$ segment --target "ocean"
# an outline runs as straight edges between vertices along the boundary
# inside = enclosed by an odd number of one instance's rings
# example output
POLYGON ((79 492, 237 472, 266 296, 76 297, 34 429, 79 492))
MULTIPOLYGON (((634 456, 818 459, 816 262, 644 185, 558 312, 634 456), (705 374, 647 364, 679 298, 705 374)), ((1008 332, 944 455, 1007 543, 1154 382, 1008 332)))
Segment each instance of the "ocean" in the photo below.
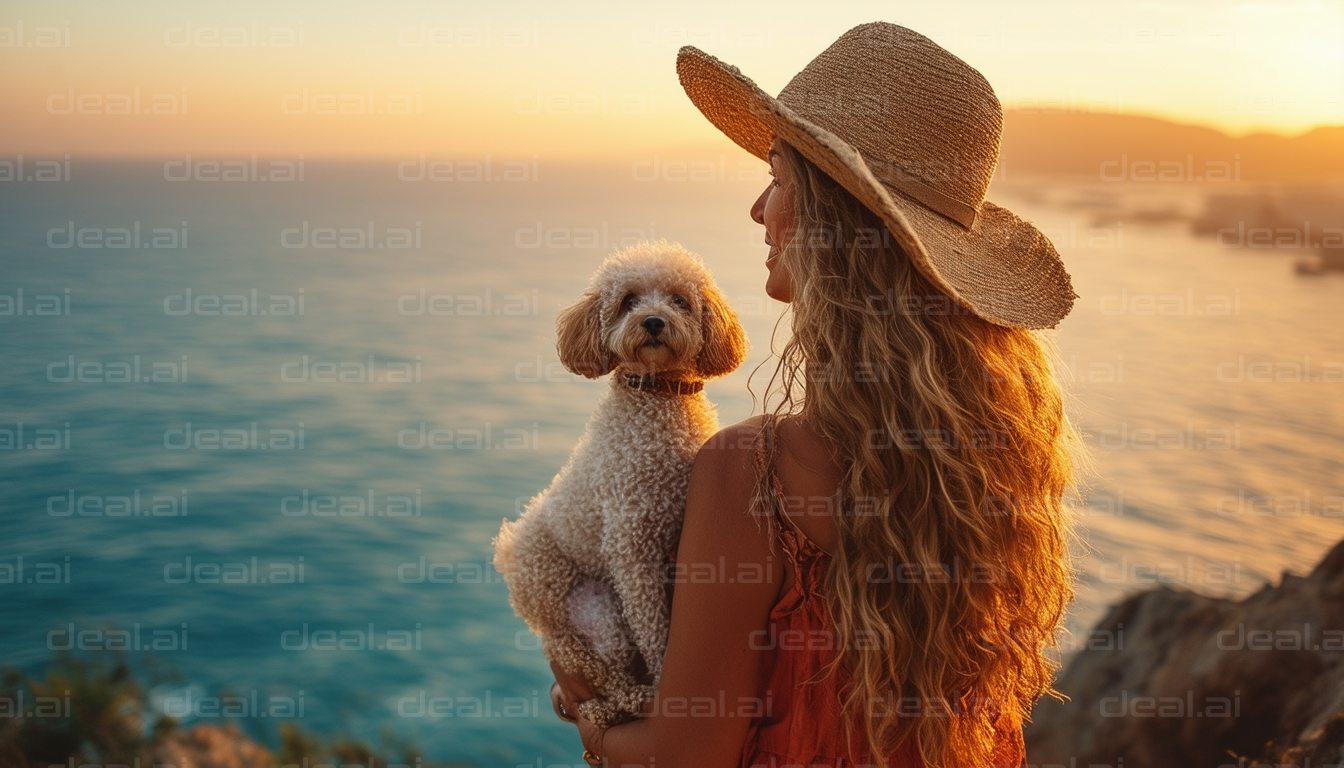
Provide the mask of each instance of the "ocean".
MULTIPOLYGON (((699 176, 678 171, 677 157, 634 164, 559 166, 529 158, 338 163, 304 158, 188 157, 129 162, 47 160, 46 182, 16 173, 0 186, 0 662, 37 671, 57 650, 127 648, 154 679, 155 712, 191 722, 231 721, 272 743, 275 721, 377 741, 410 740, 430 759, 486 766, 577 763, 581 748, 574 727, 556 720, 546 695, 552 678, 536 641, 509 607, 502 578, 491 567, 490 539, 564 462, 607 381, 587 381, 563 371, 553 349, 557 309, 578 297, 594 268, 612 249, 643 238, 667 237, 701 253, 741 316, 753 346, 740 371, 706 386, 724 424, 752 414, 747 379, 770 358, 770 338, 783 306, 764 296, 765 246, 747 211, 761 188, 718 165, 699 176)), ((1040 226, 1057 243, 1081 297, 1053 337, 1072 413, 1086 434, 1096 469, 1087 478, 1079 511, 1079 592, 1066 653, 1086 642, 1106 605, 1128 594, 1163 584, 1237 598, 1288 571, 1304 573, 1344 531, 1344 275, 1301 276, 1292 268, 1305 249, 1261 248, 1249 237, 1192 235, 1190 220, 1218 190, 1192 183, 1103 182, 1051 177, 999 179, 990 197, 1040 226)), ((765 365, 749 384, 760 394, 771 368, 765 365)))

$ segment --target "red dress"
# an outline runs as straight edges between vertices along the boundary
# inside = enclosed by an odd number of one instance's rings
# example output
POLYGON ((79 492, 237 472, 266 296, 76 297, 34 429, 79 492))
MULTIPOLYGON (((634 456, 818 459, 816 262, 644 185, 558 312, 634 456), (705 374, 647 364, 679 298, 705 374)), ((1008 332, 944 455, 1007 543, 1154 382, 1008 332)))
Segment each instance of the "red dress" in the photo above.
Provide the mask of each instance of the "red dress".
MULTIPOLYGON (((851 768, 845 747, 840 693, 843 668, 825 679, 821 676, 838 642, 821 591, 830 556, 798 530, 787 515, 778 514, 779 505, 774 503, 782 548, 793 569, 794 581, 770 613, 765 658, 758 698, 771 704, 764 717, 752 720, 739 768, 783 768, 787 766, 851 768), (820 682, 804 684, 813 678, 820 682)), ((1026 758, 1021 724, 1001 729, 991 763, 995 766, 1022 766, 1026 758)), ((883 762, 884 768, 925 768, 913 741, 907 742, 883 762)), ((858 766, 879 764, 870 758, 860 714, 854 720, 853 735, 858 766)), ((779 480, 769 468, 777 498, 783 495, 779 480)))

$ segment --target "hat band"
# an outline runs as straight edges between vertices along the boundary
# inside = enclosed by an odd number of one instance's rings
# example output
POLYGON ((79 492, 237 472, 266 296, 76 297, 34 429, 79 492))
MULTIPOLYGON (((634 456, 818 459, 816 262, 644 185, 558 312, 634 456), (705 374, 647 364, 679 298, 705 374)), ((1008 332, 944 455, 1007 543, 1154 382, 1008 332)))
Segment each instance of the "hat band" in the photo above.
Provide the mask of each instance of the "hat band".
MULTIPOLYGON (((891 179, 889 174, 880 175, 874 172, 874 176, 885 186, 895 189, 913 198, 932 210, 961 224, 969 230, 973 228, 978 214, 976 207, 950 196, 943 192, 917 179, 907 176, 891 179)), ((865 159, 865 163, 871 172, 872 168, 865 159)))

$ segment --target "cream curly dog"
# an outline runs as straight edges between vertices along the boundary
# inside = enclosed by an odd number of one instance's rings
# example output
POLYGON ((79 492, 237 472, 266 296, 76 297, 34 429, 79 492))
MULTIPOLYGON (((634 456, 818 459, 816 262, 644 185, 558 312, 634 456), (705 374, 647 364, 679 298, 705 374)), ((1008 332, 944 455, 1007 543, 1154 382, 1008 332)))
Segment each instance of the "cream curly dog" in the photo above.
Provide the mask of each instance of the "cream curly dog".
POLYGON ((676 243, 644 242, 610 255, 594 274, 589 289, 557 318, 559 357, 568 370, 591 379, 616 372, 576 448, 548 487, 531 500, 516 523, 505 520, 495 541, 494 565, 505 577, 513 609, 543 641, 544 653, 567 671, 586 676, 598 697, 580 704, 580 714, 599 725, 612 725, 639 711, 643 701, 654 694, 662 668, 670 615, 670 594, 664 568, 678 543, 690 470, 699 448, 718 430, 717 413, 702 391, 703 381, 733 372, 746 356, 746 339, 740 323, 699 258, 676 243))

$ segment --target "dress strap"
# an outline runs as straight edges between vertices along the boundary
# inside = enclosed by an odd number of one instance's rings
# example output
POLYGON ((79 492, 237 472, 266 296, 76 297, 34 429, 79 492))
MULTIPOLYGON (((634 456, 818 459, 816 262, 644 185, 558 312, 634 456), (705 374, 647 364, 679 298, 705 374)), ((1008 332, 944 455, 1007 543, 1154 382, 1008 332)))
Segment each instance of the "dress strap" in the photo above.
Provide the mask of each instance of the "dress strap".
POLYGON ((811 560, 818 556, 827 557, 827 553, 808 538, 784 510, 789 504, 774 463, 769 458, 763 446, 778 438, 775 433, 777 419, 773 416, 767 416, 765 423, 762 427, 765 439, 762 444, 758 444, 754 457, 757 473, 765 475, 770 491, 768 502, 770 515, 778 521, 782 538, 791 545, 795 555, 802 559, 811 560))
MULTIPOLYGON (((758 472, 763 473, 769 493, 765 502, 768 506, 768 513, 775 521, 776 537, 794 574, 792 583, 775 608, 775 615, 782 615, 793 612, 805 603, 816 599, 831 556, 808 538, 784 510, 788 506, 787 498, 773 462, 767 460, 766 451, 758 449, 756 453, 758 472)), ((774 439, 772 434, 766 433, 766 439, 774 439)))

